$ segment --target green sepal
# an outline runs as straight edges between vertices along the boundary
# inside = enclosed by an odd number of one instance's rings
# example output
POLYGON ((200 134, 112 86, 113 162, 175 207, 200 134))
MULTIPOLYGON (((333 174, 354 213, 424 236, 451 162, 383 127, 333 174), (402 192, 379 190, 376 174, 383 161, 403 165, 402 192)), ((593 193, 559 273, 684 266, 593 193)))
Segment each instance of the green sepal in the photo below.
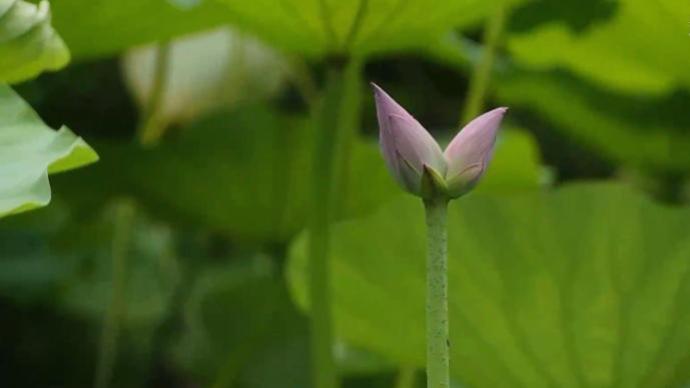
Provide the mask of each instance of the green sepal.
POLYGON ((448 198, 448 188, 444 177, 438 172, 428 165, 424 165, 423 168, 421 186, 421 197, 427 200, 431 200, 448 198))

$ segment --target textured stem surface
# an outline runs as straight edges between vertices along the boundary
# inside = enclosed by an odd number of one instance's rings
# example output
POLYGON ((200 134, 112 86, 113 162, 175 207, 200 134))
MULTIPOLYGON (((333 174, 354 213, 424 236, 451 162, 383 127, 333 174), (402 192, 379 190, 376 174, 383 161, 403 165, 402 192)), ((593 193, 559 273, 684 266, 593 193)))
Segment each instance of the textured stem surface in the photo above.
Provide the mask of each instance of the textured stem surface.
POLYGON ((427 346, 427 388, 449 388, 449 350, 447 266, 447 201, 443 200, 436 201, 425 201, 428 251, 427 266, 427 306, 426 310, 427 346))

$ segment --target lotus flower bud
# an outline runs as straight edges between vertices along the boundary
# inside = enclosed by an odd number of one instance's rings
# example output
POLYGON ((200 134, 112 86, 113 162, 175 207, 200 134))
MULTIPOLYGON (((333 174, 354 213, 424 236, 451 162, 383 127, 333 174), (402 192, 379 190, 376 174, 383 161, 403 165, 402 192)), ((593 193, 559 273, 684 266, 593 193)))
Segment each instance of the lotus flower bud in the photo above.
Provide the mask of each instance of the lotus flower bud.
POLYGON ((396 102, 384 91, 373 83, 380 133, 380 146, 387 166, 398 183, 407 191, 421 197, 422 182, 425 166, 442 176, 445 176, 447 166, 441 149, 437 143, 421 124, 396 102))
POLYGON ((497 131, 507 108, 497 108, 478 117, 471 122, 452 140, 444 153, 438 144, 422 125, 377 85, 373 84, 380 132, 380 145, 387 167, 402 188, 411 193, 426 199, 434 197, 456 198, 466 193, 474 187, 485 172, 492 155, 497 131))

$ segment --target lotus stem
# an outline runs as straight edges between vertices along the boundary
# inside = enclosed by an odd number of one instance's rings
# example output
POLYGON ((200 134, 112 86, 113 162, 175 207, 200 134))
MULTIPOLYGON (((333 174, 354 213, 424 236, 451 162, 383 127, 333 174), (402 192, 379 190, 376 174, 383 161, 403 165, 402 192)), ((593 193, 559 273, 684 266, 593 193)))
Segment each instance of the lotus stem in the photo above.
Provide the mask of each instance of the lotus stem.
POLYGON ((333 340, 329 251, 330 237, 330 227, 343 184, 342 174, 351 133, 358 118, 358 93, 361 62, 354 59, 345 62, 334 62, 330 67, 326 88, 315 117, 316 125, 311 203, 311 220, 309 226, 308 264, 309 268, 309 296, 311 311, 311 347, 313 388, 335 388, 339 386, 333 356, 333 340))
POLYGON ((427 290, 426 321, 427 343, 427 388, 449 388, 450 383, 449 372, 449 339, 448 306, 447 257, 447 199, 429 200, 424 201, 426 217, 428 253, 427 266, 427 290))

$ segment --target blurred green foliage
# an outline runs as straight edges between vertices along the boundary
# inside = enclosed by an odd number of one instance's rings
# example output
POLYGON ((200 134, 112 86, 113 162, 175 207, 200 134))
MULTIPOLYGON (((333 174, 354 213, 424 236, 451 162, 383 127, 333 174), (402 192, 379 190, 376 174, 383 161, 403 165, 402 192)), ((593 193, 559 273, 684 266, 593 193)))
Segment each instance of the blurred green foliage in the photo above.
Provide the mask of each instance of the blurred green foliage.
POLYGON ((304 229, 313 175, 314 113, 319 109, 327 72, 352 57, 364 64, 351 85, 356 132, 345 138, 338 159, 337 224, 332 234, 338 368, 346 388, 389 387, 414 375, 424 362, 422 206, 398 191, 378 152, 373 102, 364 81, 376 80, 441 140, 454 136, 471 74, 485 52, 483 25, 499 8, 509 15, 488 89, 487 106, 508 105, 510 110, 489 171, 475 192, 453 205, 450 223, 452 369, 457 382, 471 386, 517 386, 678 387, 690 382, 688 209, 690 166, 689 6, 686 0, 491 0, 325 0, 247 1, 225 0, 53 0, 51 21, 47 7, 18 0, 0 0, 0 80, 22 84, 0 87, 0 216, 46 204, 51 195, 47 175, 96 160, 95 151, 66 129, 56 132, 47 127, 66 125, 89 141, 102 158, 97 164, 51 178, 55 200, 51 207, 0 219, 0 326, 5 333, 0 350, 0 386, 90 386, 104 354, 113 353, 111 387, 308 387, 310 372, 304 229), (171 46, 158 110, 161 139, 155 146, 141 147, 137 133, 155 105, 156 48, 171 46), (60 69, 69 59, 63 40, 76 62, 68 68, 27 81, 44 71, 60 69), (116 214, 125 207, 133 213, 126 225, 116 214), (606 183, 569 183, 594 177, 610 180, 606 183), (228 25, 233 32, 221 38, 218 27, 228 25))
POLYGON ((625 0, 616 2, 616 10, 606 21, 584 31, 573 31, 561 23, 545 23, 527 32, 515 34, 508 39, 508 48, 517 63, 535 69, 544 69, 564 68, 612 89, 633 94, 661 94, 679 87, 690 87, 690 76, 687 69, 690 65, 689 56, 677 54, 690 49, 688 37, 688 18, 690 14, 690 3, 674 0, 663 0, 651 2, 625 0))
POLYGON ((501 77, 497 89, 497 96, 507 104, 523 108, 536 114, 569 137, 591 148, 603 157, 614 162, 649 172, 667 172, 686 173, 690 167, 690 154, 686 151, 690 146, 690 116, 684 114, 690 101, 690 95, 687 91, 678 91, 663 97, 635 96, 623 95, 593 87, 591 83, 582 81, 567 73, 557 72, 516 71, 512 74, 501 77))

